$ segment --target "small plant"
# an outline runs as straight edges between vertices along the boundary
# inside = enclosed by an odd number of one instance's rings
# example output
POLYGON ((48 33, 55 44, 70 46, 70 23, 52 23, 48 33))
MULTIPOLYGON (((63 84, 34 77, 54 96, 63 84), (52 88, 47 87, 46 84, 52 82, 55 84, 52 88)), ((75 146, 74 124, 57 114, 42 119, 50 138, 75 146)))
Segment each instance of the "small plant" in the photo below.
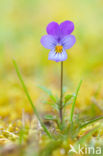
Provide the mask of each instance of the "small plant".
MULTIPOLYGON (((50 52, 48 58, 50 60, 57 61, 55 62, 60 62, 61 66, 60 89, 60 97, 56 96, 54 96, 52 92, 48 89, 42 86, 39 86, 39 89, 40 88, 48 94, 51 100, 50 102, 46 101, 46 103, 48 103, 52 106, 53 110, 56 110, 56 115, 48 114, 44 116, 45 119, 50 120, 51 120, 56 123, 58 129, 60 130, 58 134, 56 132, 56 135, 49 131, 49 128, 47 128, 43 121, 40 117, 36 108, 33 103, 31 98, 26 87, 15 60, 13 60, 13 63, 15 67, 18 77, 22 85, 26 95, 29 101, 36 116, 45 132, 50 138, 54 139, 58 138, 62 140, 68 138, 67 136, 69 136, 72 140, 77 137, 82 128, 86 127, 88 125, 101 119, 103 119, 103 116, 100 116, 96 118, 82 123, 79 117, 79 113, 75 118, 73 118, 75 105, 79 90, 81 86, 82 82, 82 80, 80 81, 78 85, 75 93, 71 94, 64 95, 63 82, 63 60, 64 62, 67 58, 66 48, 67 49, 69 49, 75 44, 76 40, 74 35, 71 35, 74 29, 74 25, 73 22, 69 21, 64 21, 64 22, 59 25, 59 24, 55 22, 51 22, 47 27, 47 31, 48 35, 44 35, 41 39, 41 43, 45 48, 50 49, 50 52), (69 104, 73 105, 71 107, 71 111, 69 119, 66 119, 65 112, 66 106, 71 105, 69 104)), ((80 138, 80 142, 82 142, 95 131, 96 131, 98 127, 96 129, 91 131, 89 134, 82 138, 80 138)), ((61 144, 61 141, 59 139, 57 147, 61 144)), ((77 141, 76 145, 77 145, 79 141, 77 141)))
MULTIPOLYGON (((51 60, 58 62, 61 62, 61 76, 60 80, 61 84, 60 89, 60 96, 59 107, 60 121, 62 125, 63 121, 63 60, 64 62, 67 58, 67 56, 66 49, 70 49, 75 43, 76 41, 75 36, 71 35, 71 33, 72 33, 74 29, 74 25, 73 22, 69 21, 65 21, 59 25, 58 23, 54 22, 49 23, 47 27, 47 31, 48 35, 44 35, 41 39, 41 44, 46 48, 51 50, 49 54, 48 59, 51 60)), ((67 98, 68 100, 68 97, 67 98)))

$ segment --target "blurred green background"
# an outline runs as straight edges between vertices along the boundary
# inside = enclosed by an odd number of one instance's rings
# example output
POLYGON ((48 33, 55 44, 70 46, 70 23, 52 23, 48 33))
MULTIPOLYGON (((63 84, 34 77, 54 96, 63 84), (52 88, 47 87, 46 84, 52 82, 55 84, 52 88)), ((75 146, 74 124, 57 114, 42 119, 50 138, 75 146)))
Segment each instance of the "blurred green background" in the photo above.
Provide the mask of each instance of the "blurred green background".
POLYGON ((78 97, 78 101, 77 106, 82 109, 86 107, 91 104, 91 98, 94 94, 97 89, 100 88, 99 93, 100 93, 98 98, 100 101, 103 97, 103 43, 103 0, 87 0, 83 1, 79 0, 0 0, 0 114, 2 121, 4 125, 6 120, 14 121, 16 119, 21 118, 22 110, 24 110, 28 113, 32 113, 32 110, 28 103, 28 101, 25 96, 16 74, 14 67, 12 63, 12 59, 15 58, 23 76, 25 82, 28 88, 34 103, 38 109, 45 109, 44 104, 40 101, 45 100, 46 96, 38 87, 38 85, 43 85, 50 89, 55 93, 59 95, 60 79, 60 64, 53 61, 48 61, 48 50, 43 47, 40 43, 40 38, 46 34, 46 27, 49 22, 54 21, 60 23, 66 20, 70 20, 74 22, 75 26, 75 29, 73 33, 76 37, 77 42, 68 52, 68 59, 64 63, 64 85, 67 89, 67 93, 75 91, 75 90, 80 79, 83 79, 83 84, 81 88, 80 93, 78 97))

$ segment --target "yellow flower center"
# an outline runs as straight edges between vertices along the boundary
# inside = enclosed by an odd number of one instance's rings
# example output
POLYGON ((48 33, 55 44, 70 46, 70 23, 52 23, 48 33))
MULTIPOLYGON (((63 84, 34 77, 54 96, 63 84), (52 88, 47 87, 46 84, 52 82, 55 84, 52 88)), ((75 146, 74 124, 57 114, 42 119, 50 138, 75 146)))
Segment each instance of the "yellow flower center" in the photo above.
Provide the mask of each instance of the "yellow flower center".
POLYGON ((58 44, 55 48, 55 50, 57 53, 61 53, 63 49, 63 46, 59 45, 58 44))

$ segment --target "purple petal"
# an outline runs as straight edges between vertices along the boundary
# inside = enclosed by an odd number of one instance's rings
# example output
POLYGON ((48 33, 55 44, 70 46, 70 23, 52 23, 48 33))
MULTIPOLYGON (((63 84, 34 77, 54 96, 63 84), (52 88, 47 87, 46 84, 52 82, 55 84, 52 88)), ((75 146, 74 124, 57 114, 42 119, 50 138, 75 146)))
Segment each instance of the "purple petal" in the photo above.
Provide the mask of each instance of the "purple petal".
POLYGON ((50 52, 48 58, 48 60, 52 60, 57 62, 64 61, 67 59, 67 54, 65 50, 64 49, 62 53, 56 53, 54 49, 51 51, 50 52))
POLYGON ((56 46, 57 42, 55 38, 53 36, 49 35, 44 35, 41 39, 41 43, 44 47, 48 49, 52 49, 56 46))
POLYGON ((71 35, 68 35, 64 37, 61 41, 61 43, 64 49, 69 49, 74 45, 76 41, 75 36, 71 35))
POLYGON ((47 32, 49 35, 58 36, 59 36, 60 32, 59 24, 55 22, 52 22, 48 24, 47 28, 47 32))
POLYGON ((65 36, 71 34, 73 32, 74 28, 74 23, 71 21, 64 21, 64 22, 60 24, 60 30, 61 36, 65 36))

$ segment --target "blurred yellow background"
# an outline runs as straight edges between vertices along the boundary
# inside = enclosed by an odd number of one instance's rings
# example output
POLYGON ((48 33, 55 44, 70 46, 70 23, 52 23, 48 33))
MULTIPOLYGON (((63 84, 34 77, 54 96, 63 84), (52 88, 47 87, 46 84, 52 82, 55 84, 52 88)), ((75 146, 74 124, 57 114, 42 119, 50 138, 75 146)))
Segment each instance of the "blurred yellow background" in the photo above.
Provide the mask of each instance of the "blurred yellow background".
POLYGON ((68 52, 68 59, 64 63, 64 85, 67 89, 67 92, 74 92, 80 79, 83 79, 83 84, 81 88, 80 93, 78 97, 78 107, 83 108, 91 103, 91 98, 100 85, 100 93, 98 98, 101 99, 103 98, 103 86, 103 44, 103 1, 101 0, 39 0, 0 0, 0 114, 1 118, 13 120, 17 118, 21 118, 23 108, 27 113, 32 113, 32 109, 29 105, 18 79, 13 65, 12 63, 12 59, 15 58, 20 69, 25 82, 29 90, 31 96, 36 107, 43 109, 44 105, 40 101, 45 98, 46 95, 38 88, 38 85, 43 85, 50 89, 55 93, 59 95, 60 75, 60 64, 53 61, 48 61, 48 50, 43 47, 40 43, 41 37, 46 34, 46 28, 47 24, 53 21, 60 23, 66 20, 70 20, 74 22, 75 26, 75 29, 73 33, 76 37, 76 43, 68 52))

